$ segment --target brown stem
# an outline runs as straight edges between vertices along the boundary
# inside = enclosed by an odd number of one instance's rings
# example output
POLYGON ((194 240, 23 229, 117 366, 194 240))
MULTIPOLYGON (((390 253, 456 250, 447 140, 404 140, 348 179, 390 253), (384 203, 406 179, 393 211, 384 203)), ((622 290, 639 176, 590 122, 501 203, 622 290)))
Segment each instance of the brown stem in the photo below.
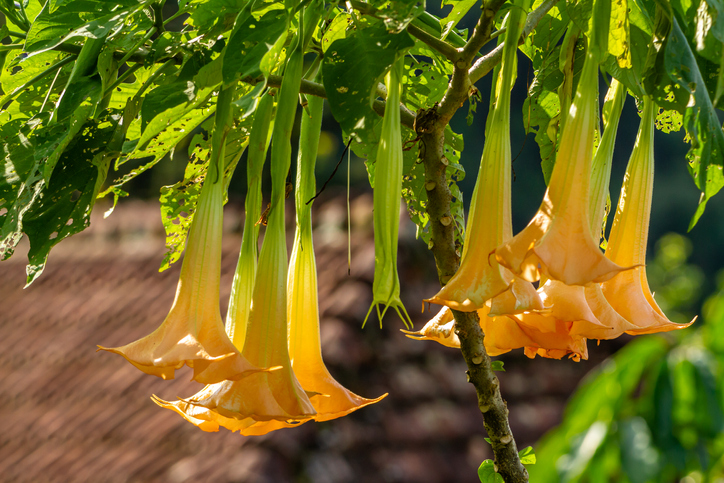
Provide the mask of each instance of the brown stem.
MULTIPOLYGON (((456 332, 461 344, 461 351, 468 367, 468 378, 475 388, 479 407, 484 419, 484 424, 491 442, 498 471, 506 483, 524 483, 528 481, 528 472, 520 462, 515 441, 509 426, 507 406, 500 393, 498 380, 491 366, 491 361, 484 348, 484 335, 480 327, 477 313, 453 311, 456 322, 456 332)), ((460 260, 454 246, 454 225, 450 209, 452 197, 445 175, 446 163, 443 156, 444 130, 443 118, 438 115, 437 108, 419 110, 415 124, 416 132, 420 138, 420 156, 425 168, 425 182, 428 197, 427 210, 430 220, 431 243, 440 282, 444 286, 458 269, 460 260)))
MULTIPOLYGON (((415 122, 415 130, 420 139, 420 158, 425 168, 425 184, 428 196, 427 211, 430 220, 431 248, 435 258, 439 281, 442 285, 446 284, 458 269, 460 261, 454 243, 454 226, 450 209, 452 197, 445 174, 447 161, 444 157, 444 129, 455 113, 467 101, 472 83, 469 73, 470 65, 478 51, 490 38, 490 33, 497 10, 502 6, 503 0, 490 0, 483 4, 481 15, 469 42, 462 50, 461 56, 454 64, 454 72, 447 90, 439 105, 418 111, 415 122)), ((520 461, 516 444, 509 426, 507 406, 500 393, 498 379, 495 375, 484 346, 484 335, 480 327, 477 313, 452 311, 456 322, 456 333, 460 341, 462 353, 468 367, 468 380, 475 387, 479 408, 483 416, 485 427, 491 442, 497 470, 506 483, 528 483, 528 473, 520 461)), ((499 63, 499 58, 490 63, 499 63)))

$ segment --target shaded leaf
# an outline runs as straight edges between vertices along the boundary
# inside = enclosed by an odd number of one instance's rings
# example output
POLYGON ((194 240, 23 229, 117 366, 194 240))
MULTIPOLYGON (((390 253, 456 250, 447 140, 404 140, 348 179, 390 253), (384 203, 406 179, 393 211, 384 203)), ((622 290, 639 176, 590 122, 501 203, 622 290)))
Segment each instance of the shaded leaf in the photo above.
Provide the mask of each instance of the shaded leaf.
POLYGON ((364 123, 370 123, 377 116, 370 107, 379 81, 397 59, 406 50, 414 46, 414 42, 407 33, 395 34, 389 33, 380 22, 373 26, 359 30, 343 39, 338 39, 329 47, 322 66, 325 86, 331 111, 334 117, 340 124, 343 130, 350 133, 368 127, 364 123))

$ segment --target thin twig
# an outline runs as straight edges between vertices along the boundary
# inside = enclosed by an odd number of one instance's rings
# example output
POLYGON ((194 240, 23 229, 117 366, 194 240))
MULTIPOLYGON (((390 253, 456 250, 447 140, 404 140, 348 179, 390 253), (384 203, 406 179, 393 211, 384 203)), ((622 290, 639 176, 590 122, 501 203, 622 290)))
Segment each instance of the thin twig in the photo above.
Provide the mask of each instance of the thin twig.
POLYGON ((461 52, 457 49, 445 41, 440 39, 420 28, 412 24, 407 26, 407 32, 422 42, 440 53, 453 63, 457 62, 460 58, 461 52))
POLYGON ((324 183, 320 190, 311 198, 304 204, 308 205, 313 202, 325 189, 328 184, 336 173, 343 160, 345 155, 349 149, 350 146, 353 139, 351 136, 341 156, 332 173, 324 183))
POLYGON ((483 2, 481 15, 469 40, 463 49, 461 59, 466 63, 470 63, 475 56, 480 50, 490 39, 496 13, 505 2, 505 0, 490 0, 483 2))

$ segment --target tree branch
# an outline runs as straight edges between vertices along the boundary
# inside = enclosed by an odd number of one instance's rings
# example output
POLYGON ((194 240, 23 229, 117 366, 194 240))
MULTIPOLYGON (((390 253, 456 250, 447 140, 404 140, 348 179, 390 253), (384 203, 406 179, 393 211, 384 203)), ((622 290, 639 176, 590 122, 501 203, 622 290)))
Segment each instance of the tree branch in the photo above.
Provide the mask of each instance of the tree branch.
MULTIPOLYGON (((445 126, 467 99, 473 82, 469 71, 471 63, 482 46, 490 40, 493 22, 498 9, 502 6, 504 0, 489 0, 483 6, 480 18, 469 41, 462 50, 460 58, 454 64, 454 72, 445 95, 438 106, 418 111, 415 123, 415 130, 420 139, 420 158, 425 168, 425 185, 427 189, 427 211, 430 221, 431 249, 435 258, 439 281, 444 286, 458 269, 460 261, 454 243, 454 225, 450 209, 452 197, 445 174, 447 164, 443 155, 445 126)), ((468 380, 475 387, 478 403, 493 450, 497 470, 506 483, 528 483, 528 473, 520 461, 508 420, 508 409, 500 393, 498 379, 493 372, 490 359, 485 350, 483 333, 480 327, 477 312, 466 313, 453 310, 457 334, 461 344, 461 351, 468 367, 468 380)), ((475 64, 489 67, 485 74, 500 60, 501 54, 490 53, 475 64)), ((537 24, 543 14, 539 10, 529 15, 526 26, 537 24)))
MULTIPOLYGON (((501 61, 504 42, 502 43, 489 53, 478 59, 468 71, 468 75, 472 84, 474 84, 488 73, 501 61)), ((526 21, 519 43, 520 44, 524 42, 526 37, 534 30, 538 23, 557 2, 559 0, 547 0, 528 15, 526 21)))
MULTIPOLYGON (((449 60, 454 63, 460 58, 461 52, 457 49, 445 41, 437 37, 414 25, 409 24, 406 29, 408 33, 419 40, 437 51, 449 60)), ((350 0, 348 3, 356 10, 365 15, 377 16, 377 9, 369 4, 356 0, 350 0)))
MULTIPOLYGON (((311 95, 317 97, 326 98, 326 92, 323 85, 309 80, 303 79, 301 83, 300 93, 311 95)), ((416 114, 401 104, 400 106, 401 124, 413 131, 416 114)), ((382 117, 385 110, 386 102, 382 100, 376 100, 373 105, 374 111, 382 117)), ((281 87, 282 76, 270 75, 267 81, 267 85, 273 87, 281 87)), ((248 84, 255 85, 265 80, 262 76, 258 78, 243 78, 241 81, 248 84)))
POLYGON ((497 12, 506 0, 484 0, 483 2, 481 15, 471 37, 463 49, 462 58, 468 65, 482 47, 490 40, 492 28, 494 24, 494 19, 497 12))
POLYGON ((460 59, 461 52, 445 41, 440 39, 418 27, 412 24, 407 26, 407 32, 411 35, 440 53, 454 64, 460 59))

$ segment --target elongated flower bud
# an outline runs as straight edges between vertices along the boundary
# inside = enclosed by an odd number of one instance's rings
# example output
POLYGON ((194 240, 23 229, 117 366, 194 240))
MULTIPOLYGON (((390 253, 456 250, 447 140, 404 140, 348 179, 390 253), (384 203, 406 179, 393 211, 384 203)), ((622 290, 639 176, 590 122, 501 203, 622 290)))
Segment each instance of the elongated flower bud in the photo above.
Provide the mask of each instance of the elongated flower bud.
POLYGON ((403 157, 399 106, 401 93, 402 61, 398 60, 392 67, 385 79, 388 95, 382 127, 382 137, 378 147, 375 168, 375 181, 373 201, 374 216, 375 266, 373 285, 373 300, 363 325, 375 307, 381 324, 387 310, 391 307, 396 311, 407 327, 412 327, 412 323, 400 298, 400 284, 397 269, 397 257, 400 203, 402 184, 403 157), (383 305, 384 309, 380 311, 379 305, 383 305))

